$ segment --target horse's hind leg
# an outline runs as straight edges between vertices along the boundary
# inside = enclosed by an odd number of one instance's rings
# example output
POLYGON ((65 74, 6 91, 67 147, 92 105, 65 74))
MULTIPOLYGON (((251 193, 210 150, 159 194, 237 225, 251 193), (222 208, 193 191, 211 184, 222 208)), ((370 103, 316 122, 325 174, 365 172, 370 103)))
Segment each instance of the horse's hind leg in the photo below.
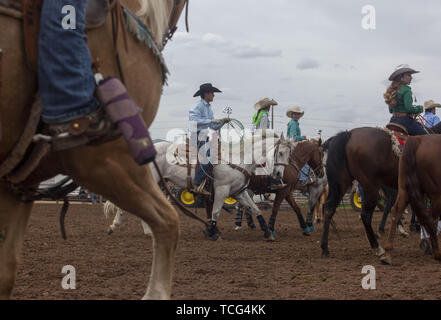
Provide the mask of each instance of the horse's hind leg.
POLYGON ((112 224, 109 228, 108 233, 110 235, 115 231, 117 227, 119 227, 122 222, 122 217, 124 212, 119 208, 116 208, 116 212, 117 211, 112 224))
POLYGON ((384 254, 384 250, 379 245, 375 234, 372 227, 372 218, 374 210, 378 202, 378 190, 373 188, 364 188, 365 198, 362 209, 361 216, 362 221, 365 229, 368 240, 372 249, 376 251, 377 256, 381 256, 384 254))
POLYGON ((300 226, 302 230, 302 234, 306 236, 310 236, 309 235, 308 227, 301 213, 301 210, 295 201, 293 195, 293 193, 289 193, 285 198, 287 202, 288 202, 295 212, 297 216, 300 226))
POLYGON ((438 199, 431 199, 431 211, 432 213, 431 218, 431 222, 429 227, 427 230, 430 236, 430 238, 432 246, 432 251, 435 259, 439 261, 441 261, 441 256, 439 250, 439 246, 437 237, 438 225, 439 218, 441 211, 441 198, 436 198, 438 199))
POLYGON ((33 204, 20 202, 3 184, 0 184, 0 299, 9 299, 14 285, 18 264, 26 227, 31 210, 33 204))

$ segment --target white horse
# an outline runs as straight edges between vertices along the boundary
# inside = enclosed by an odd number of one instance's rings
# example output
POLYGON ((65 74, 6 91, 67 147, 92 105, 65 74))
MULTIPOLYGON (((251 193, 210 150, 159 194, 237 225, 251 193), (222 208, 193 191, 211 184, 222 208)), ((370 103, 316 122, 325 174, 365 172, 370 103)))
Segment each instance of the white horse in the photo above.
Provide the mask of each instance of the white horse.
MULTIPOLYGON (((248 180, 248 175, 254 172, 257 166, 273 158, 274 146, 279 137, 271 130, 259 131, 252 136, 246 137, 243 142, 233 145, 231 151, 229 144, 220 144, 220 152, 221 156, 218 163, 214 165, 212 174, 214 191, 215 196, 214 200, 210 226, 207 234, 210 239, 216 240, 220 237, 216 230, 217 221, 226 198, 233 195, 238 202, 254 214, 256 215, 262 229, 265 233, 265 237, 271 239, 271 234, 264 219, 261 215, 260 211, 246 191, 248 180), (228 164, 231 162, 235 163, 233 167, 228 164), (232 155, 230 160, 230 150, 232 155)), ((187 171, 185 155, 180 151, 185 149, 174 143, 164 141, 155 143, 157 154, 156 161, 164 179, 182 188, 187 188, 187 171)), ((108 229, 111 234, 120 223, 121 213, 115 217, 114 224, 108 229)), ((155 167, 150 165, 156 182, 159 183, 160 179, 155 167)), ((191 169, 191 178, 193 181, 195 173, 194 165, 191 169)), ((217 155, 219 153, 211 151, 211 154, 217 155)))
MULTIPOLYGON (((109 215, 113 212, 115 212, 116 213, 113 221, 108 230, 108 235, 112 234, 115 230, 122 222, 122 217, 124 213, 124 211, 111 202, 110 201, 106 201, 104 205, 104 212, 106 219, 107 219, 109 215)), ((152 232, 148 224, 141 220, 141 222, 143 229, 145 235, 152 236, 152 232)))

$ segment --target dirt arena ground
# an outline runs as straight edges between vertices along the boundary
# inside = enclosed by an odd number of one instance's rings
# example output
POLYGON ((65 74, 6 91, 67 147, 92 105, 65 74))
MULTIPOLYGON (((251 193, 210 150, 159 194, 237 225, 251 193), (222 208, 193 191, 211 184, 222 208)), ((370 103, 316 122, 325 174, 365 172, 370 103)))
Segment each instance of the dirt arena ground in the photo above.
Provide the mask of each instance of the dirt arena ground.
MULTIPOLYGON (((234 217, 222 211, 220 222, 224 239, 214 242, 204 240, 199 223, 181 215, 181 238, 177 252, 172 299, 441 299, 441 269, 439 264, 429 256, 423 255, 418 248, 419 235, 413 234, 408 238, 397 237, 393 266, 383 266, 370 250, 358 213, 348 210, 340 210, 335 217, 340 238, 332 231, 329 242, 332 258, 322 260, 319 242, 322 226, 318 225, 309 238, 302 235, 295 215, 290 211, 280 211, 276 225, 277 242, 265 242, 261 231, 250 231, 246 227, 242 233, 234 231, 234 217), (373 265, 376 270, 376 290, 365 291, 360 284, 364 276, 361 272, 364 265, 373 265)), ((122 227, 109 237, 106 232, 110 220, 105 219, 101 205, 72 205, 66 218, 67 242, 61 239, 58 222, 61 205, 49 204, 36 204, 31 217, 25 241, 13 296, 14 299, 139 299, 144 295, 150 272, 152 254, 151 239, 143 235, 141 224, 138 219, 126 214, 122 227), (61 286, 62 276, 61 270, 67 264, 76 268, 77 290, 63 290, 61 286)), ((376 212, 373 225, 377 228, 381 214, 376 212)), ((267 220, 270 214, 267 210, 264 214, 267 220)))

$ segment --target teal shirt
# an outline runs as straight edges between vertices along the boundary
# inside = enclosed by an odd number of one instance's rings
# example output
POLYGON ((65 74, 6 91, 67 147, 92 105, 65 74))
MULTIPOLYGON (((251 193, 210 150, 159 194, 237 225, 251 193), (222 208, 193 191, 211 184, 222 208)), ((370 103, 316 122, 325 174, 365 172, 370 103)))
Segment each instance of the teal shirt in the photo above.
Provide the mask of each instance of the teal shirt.
POLYGON ((304 140, 302 134, 301 136, 301 132, 298 121, 293 119, 291 119, 291 120, 288 124, 287 137, 289 138, 293 138, 295 142, 296 141, 300 141, 304 140))
POLYGON ((396 100, 397 98, 397 104, 394 108, 390 109, 390 113, 401 113, 401 112, 409 114, 417 114, 422 113, 424 109, 423 108, 422 106, 413 106, 412 92, 410 86, 407 85, 403 85, 399 90, 397 93, 396 100))

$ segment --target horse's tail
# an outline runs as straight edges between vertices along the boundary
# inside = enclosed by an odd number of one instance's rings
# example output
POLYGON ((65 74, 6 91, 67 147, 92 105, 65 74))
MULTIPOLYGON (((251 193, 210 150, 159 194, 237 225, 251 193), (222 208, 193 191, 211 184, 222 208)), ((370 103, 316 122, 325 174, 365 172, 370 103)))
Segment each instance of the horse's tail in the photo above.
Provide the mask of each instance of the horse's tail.
POLYGON ((327 151, 326 172, 329 189, 328 197, 324 205, 325 208, 336 208, 339 204, 346 190, 343 190, 341 181, 343 172, 348 172, 347 167, 346 145, 351 137, 351 133, 347 131, 343 131, 332 138, 332 141, 326 145, 327 151))
POLYGON ((400 178, 403 173, 405 181, 405 187, 407 195, 413 211, 416 212, 421 212, 425 209, 424 200, 424 196, 419 179, 417 173, 417 166, 416 155, 419 145, 419 141, 415 138, 409 137, 407 141, 401 158, 400 169, 400 178))
POLYGON ((105 217, 107 220, 109 216, 112 212, 117 212, 118 208, 119 209, 116 205, 109 201, 106 201, 103 208, 105 217))

